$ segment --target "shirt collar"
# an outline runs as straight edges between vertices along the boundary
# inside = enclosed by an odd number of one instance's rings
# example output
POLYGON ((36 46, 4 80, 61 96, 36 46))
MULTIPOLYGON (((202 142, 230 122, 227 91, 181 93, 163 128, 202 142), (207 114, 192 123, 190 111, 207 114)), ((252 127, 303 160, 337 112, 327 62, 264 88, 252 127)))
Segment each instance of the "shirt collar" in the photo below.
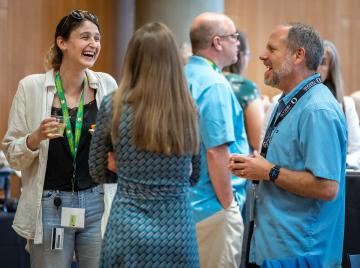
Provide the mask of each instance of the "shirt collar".
POLYGON ((300 83, 286 95, 282 94, 283 95, 279 98, 278 102, 281 103, 281 102, 285 105, 303 88, 308 82, 316 78, 320 77, 320 75, 319 73, 315 73, 315 74, 307 78, 300 83))
POLYGON ((214 62, 206 58, 201 56, 194 55, 190 57, 189 61, 193 61, 194 63, 198 63, 205 64, 209 66, 215 71, 219 73, 221 73, 221 71, 216 65, 214 62))
POLYGON ((54 92, 54 93, 56 92, 55 79, 55 74, 53 69, 50 69, 50 70, 46 72, 45 77, 45 82, 44 84, 45 88, 49 88, 49 90, 54 92))
MULTIPOLYGON (((49 88, 50 91, 56 92, 55 76, 55 72, 54 69, 50 69, 50 70, 46 72, 45 77, 45 84, 44 82, 45 88, 49 88)), ((99 79, 95 74, 94 72, 88 69, 85 70, 85 71, 88 81, 89 87, 93 89, 98 89, 100 83, 99 79)))

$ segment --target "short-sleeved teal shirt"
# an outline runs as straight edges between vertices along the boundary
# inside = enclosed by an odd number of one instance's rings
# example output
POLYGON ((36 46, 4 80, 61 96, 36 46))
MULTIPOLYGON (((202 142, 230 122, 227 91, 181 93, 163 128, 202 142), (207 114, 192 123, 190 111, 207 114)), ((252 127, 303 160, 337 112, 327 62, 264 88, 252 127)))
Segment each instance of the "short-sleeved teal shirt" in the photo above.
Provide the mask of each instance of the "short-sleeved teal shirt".
MULTIPOLYGON (((211 183, 207 166, 206 152, 209 148, 227 144, 231 153, 248 154, 249 150, 244 124, 243 116, 243 112, 233 92, 229 83, 217 68, 213 68, 204 58, 197 56, 191 56, 185 68, 185 75, 188 82, 189 89, 196 103, 199 114, 200 131, 201 141, 201 152, 202 160, 200 182, 196 186, 191 188, 190 196, 195 218, 197 222, 205 219, 222 209, 222 207, 216 197, 213 187, 211 183)), ((245 180, 232 176, 232 182, 235 197, 241 208, 245 201, 245 180)))

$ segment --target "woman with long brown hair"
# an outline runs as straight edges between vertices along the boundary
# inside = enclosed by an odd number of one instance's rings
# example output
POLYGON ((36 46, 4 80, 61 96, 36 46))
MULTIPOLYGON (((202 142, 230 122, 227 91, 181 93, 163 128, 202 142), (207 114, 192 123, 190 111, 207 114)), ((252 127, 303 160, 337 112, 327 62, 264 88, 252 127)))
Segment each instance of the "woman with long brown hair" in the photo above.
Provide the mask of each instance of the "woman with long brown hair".
POLYGON ((181 61, 174 38, 171 32, 164 24, 155 22, 147 24, 137 30, 130 41, 125 58, 123 73, 119 88, 112 96, 105 97, 98 114, 96 130, 93 137, 90 154, 90 171, 95 180, 106 182, 107 153, 113 143, 118 175, 118 189, 114 199, 103 243, 100 267, 199 267, 194 221, 191 210, 188 194, 188 187, 196 183, 199 177, 200 160, 198 155, 199 143, 196 108, 190 94, 183 74, 181 61))

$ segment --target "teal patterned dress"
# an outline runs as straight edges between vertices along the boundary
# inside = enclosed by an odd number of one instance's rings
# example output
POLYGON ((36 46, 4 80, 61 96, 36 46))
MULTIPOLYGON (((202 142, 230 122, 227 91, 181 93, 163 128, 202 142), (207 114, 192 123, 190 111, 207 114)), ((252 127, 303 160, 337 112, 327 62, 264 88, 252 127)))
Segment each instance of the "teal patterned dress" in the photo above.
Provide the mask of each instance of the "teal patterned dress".
MULTIPOLYGON (((189 186, 196 184, 199 178, 200 166, 200 156, 186 155, 163 155, 137 149, 133 143, 131 134, 133 115, 133 109, 131 105, 125 104, 123 108, 118 131, 118 137, 114 142, 113 146, 116 157, 118 184, 117 192, 113 201, 109 219, 103 241, 100 263, 100 267, 172 267, 199 267, 199 260, 195 224, 188 195, 189 186), (191 163, 192 165, 192 174, 190 175, 191 163)), ((106 181, 106 175, 107 154, 111 146, 111 136, 112 100, 111 96, 106 96, 103 101, 97 115, 96 131, 93 136, 89 158, 90 173, 95 181, 106 181)))
POLYGON ((245 111, 248 104, 252 102, 254 100, 259 98, 260 97, 259 92, 256 86, 256 84, 249 80, 238 74, 229 73, 225 73, 227 74, 224 74, 226 78, 229 82, 234 92, 239 103, 244 111, 245 111))

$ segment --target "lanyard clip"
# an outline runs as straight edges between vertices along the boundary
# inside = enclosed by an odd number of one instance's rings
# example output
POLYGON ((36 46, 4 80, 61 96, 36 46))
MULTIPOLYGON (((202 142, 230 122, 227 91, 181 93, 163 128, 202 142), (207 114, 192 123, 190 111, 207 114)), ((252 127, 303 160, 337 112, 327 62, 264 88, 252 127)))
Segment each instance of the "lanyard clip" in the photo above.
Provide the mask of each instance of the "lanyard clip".
POLYGON ((57 195, 54 199, 54 204, 57 210, 59 208, 62 203, 62 199, 58 196, 57 195))

